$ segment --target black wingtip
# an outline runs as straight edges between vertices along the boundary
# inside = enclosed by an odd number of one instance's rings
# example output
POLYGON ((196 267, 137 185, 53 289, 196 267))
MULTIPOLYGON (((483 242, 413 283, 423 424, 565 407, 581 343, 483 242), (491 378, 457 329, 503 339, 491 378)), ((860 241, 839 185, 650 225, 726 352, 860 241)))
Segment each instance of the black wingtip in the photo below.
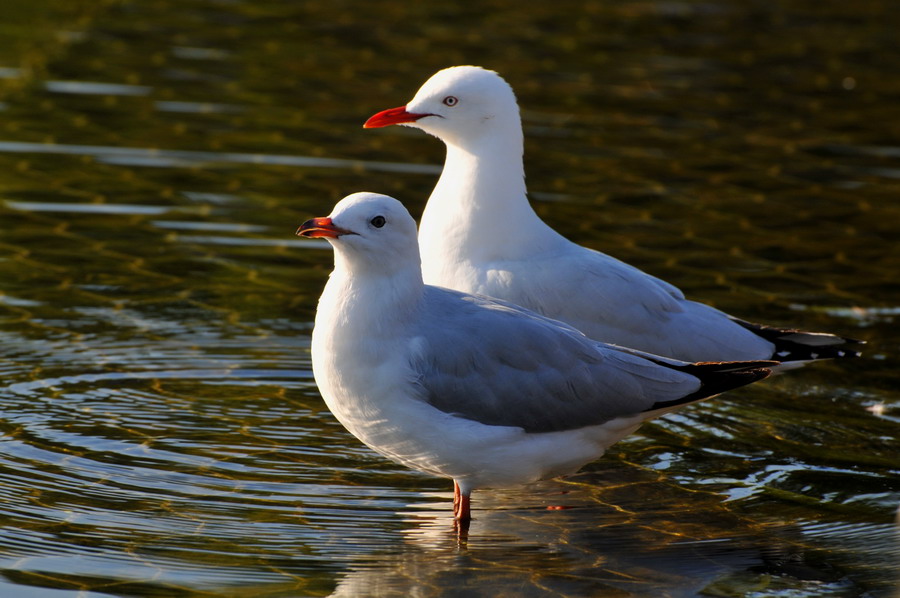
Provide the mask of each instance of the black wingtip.
POLYGON ((752 361, 748 362, 707 362, 678 365, 664 364, 697 377, 702 384, 697 391, 680 398, 656 403, 646 411, 651 411, 679 406, 711 397, 736 388, 750 384, 769 377, 772 373, 771 367, 777 366, 780 362, 770 361, 752 361))
POLYGON ((784 362, 852 358, 859 357, 861 353, 852 346, 867 344, 863 340, 825 333, 807 332, 795 329, 785 329, 748 322, 737 318, 730 318, 736 323, 775 345, 775 349, 772 358, 784 362))

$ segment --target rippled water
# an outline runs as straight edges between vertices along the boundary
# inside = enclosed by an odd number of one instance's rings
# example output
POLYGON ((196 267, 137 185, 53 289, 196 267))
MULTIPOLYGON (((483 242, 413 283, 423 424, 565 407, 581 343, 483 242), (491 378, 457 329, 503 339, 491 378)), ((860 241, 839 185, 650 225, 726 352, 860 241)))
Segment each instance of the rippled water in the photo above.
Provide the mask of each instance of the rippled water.
POLYGON ((589 2, 446 4, 182 0, 118 1, 6 0, 0 47, 0 596, 754 596, 900 596, 900 395, 897 369, 900 251, 900 59, 897 10, 887 2, 589 2), (541 215, 569 237, 622 258, 682 287, 689 294, 749 320, 849 334, 869 341, 864 359, 817 365, 718 398, 647 426, 576 476, 508 490, 478 492, 469 537, 458 537, 450 520, 450 484, 387 463, 351 438, 323 407, 310 372, 309 339, 316 300, 332 263, 327 246, 294 238, 296 225, 359 189, 390 193, 419 213, 443 158, 439 142, 408 129, 361 130, 368 115, 404 103, 434 70, 465 62, 499 70, 516 88, 524 112, 529 187, 541 215))

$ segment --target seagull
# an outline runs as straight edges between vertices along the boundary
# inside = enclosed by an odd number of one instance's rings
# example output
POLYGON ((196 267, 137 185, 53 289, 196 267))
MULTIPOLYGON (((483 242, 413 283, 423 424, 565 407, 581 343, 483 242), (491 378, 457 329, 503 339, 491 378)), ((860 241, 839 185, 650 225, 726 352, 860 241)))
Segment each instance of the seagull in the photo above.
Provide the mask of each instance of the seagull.
POLYGON ((495 72, 474 66, 456 66, 436 72, 406 105, 377 113, 364 124, 365 129, 399 124, 418 128, 444 141, 447 150, 444 168, 422 214, 419 236, 425 282, 502 299, 572 325, 592 338, 686 361, 708 361, 773 359, 785 363, 780 369, 799 366, 812 360, 858 356, 852 345, 863 342, 830 334, 779 328, 747 322, 702 303, 688 300, 678 288, 608 255, 570 242, 541 220, 527 200, 523 162, 523 132, 516 98, 510 85, 495 72))
POLYGON ((567 325, 504 301, 424 284, 414 221, 400 201, 375 193, 354 193, 338 202, 330 216, 307 220, 296 232, 302 237, 326 239, 334 248, 334 268, 319 300, 312 337, 312 362, 315 379, 328 408, 348 431, 378 453, 413 469, 454 480, 454 517, 463 523, 471 520, 470 495, 475 488, 513 486, 570 473, 602 455, 607 447, 634 431, 644 422, 694 402, 768 377, 773 361, 687 363, 596 341, 567 325))

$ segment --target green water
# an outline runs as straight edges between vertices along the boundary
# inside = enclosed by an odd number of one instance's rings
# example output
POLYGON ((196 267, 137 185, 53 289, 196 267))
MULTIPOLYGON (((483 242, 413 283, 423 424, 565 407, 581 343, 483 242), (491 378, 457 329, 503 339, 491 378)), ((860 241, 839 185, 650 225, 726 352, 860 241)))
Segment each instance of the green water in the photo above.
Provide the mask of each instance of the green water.
POLYGON ((899 596, 900 380, 896 366, 900 304, 900 14, 890 2, 664 2, 440 3, 169 0, 4 0, 0 44, 0 597, 203 596, 899 596), (316 301, 332 262, 327 246, 292 236, 299 222, 328 213, 338 198, 361 189, 394 194, 418 217, 443 158, 440 142, 402 127, 364 132, 360 124, 374 112, 405 103, 435 69, 468 62, 499 70, 515 88, 524 112, 528 185, 538 212, 560 232, 677 284, 690 296, 754 321, 851 335, 869 341, 864 359, 816 365, 734 392, 650 424, 573 477, 509 490, 478 492, 468 540, 457 538, 450 517, 450 484, 387 463, 348 435, 323 406, 310 372, 309 339, 316 301))

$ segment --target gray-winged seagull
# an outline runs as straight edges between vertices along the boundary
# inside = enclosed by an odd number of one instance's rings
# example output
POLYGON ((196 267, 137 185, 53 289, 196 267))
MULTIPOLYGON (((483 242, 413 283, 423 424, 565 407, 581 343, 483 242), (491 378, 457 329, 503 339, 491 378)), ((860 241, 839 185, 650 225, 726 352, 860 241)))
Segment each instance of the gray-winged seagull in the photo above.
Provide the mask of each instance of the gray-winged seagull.
POLYGON ((775 328, 743 321, 702 303, 687 300, 678 288, 605 254, 573 244, 549 227, 536 214, 527 201, 523 163, 523 136, 518 105, 512 88, 496 73, 473 65, 443 69, 429 79, 406 106, 380 112, 364 123, 367 128, 398 124, 416 127, 443 140, 447 149, 443 171, 422 215, 419 235, 425 283, 501 298, 571 325, 595 339, 689 361, 771 359, 801 365, 805 361, 859 355, 851 346, 859 341, 829 334, 775 328))
POLYGON ((313 218, 299 227, 297 235, 326 239, 334 248, 334 267, 319 301, 311 343, 314 375, 327 407, 352 434, 380 454, 419 471, 454 479, 454 516, 462 522, 470 519, 470 494, 474 488, 516 485, 569 473, 602 455, 609 446, 638 428, 643 422, 697 401, 769 376, 771 361, 690 364, 595 341, 567 325, 503 301, 424 284, 414 221, 400 202, 387 196, 359 192, 342 199, 327 218, 313 218))

